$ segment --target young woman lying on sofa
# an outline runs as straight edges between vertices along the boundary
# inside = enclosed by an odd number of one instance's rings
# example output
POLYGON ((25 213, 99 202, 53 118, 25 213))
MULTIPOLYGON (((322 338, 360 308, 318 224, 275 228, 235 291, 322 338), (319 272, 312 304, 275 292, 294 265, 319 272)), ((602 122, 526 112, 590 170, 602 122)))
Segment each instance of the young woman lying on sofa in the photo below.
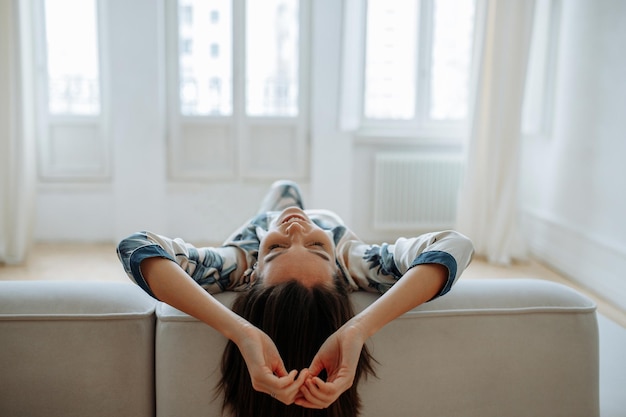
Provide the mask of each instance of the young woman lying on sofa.
POLYGON ((360 406, 357 388, 360 378, 373 373, 372 360, 365 344, 366 340, 389 322, 416 306, 447 293, 471 261, 473 246, 467 238, 453 231, 430 233, 408 239, 399 237, 393 244, 372 245, 362 242, 334 213, 324 210, 305 210, 298 185, 288 181, 280 181, 273 184, 260 207, 258 214, 241 227, 219 247, 195 247, 179 239, 172 239, 149 232, 136 233, 121 241, 118 247, 118 255, 129 277, 150 295, 204 322, 230 339, 223 354, 221 388, 224 395, 224 407, 235 416, 356 416, 360 406), (383 295, 356 316, 347 295, 357 290, 375 291, 383 295), (222 291, 240 291, 231 311, 210 295, 222 291))

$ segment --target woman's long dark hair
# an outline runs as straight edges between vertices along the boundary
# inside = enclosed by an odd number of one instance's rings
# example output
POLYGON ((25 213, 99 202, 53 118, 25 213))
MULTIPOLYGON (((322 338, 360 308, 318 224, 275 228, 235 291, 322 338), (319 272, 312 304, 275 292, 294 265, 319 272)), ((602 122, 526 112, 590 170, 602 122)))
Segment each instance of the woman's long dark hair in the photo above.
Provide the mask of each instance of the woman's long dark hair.
MULTIPOLYGON (((233 304, 232 310, 240 315, 265 332, 275 343, 288 371, 295 369, 301 370, 308 367, 317 352, 326 339, 354 315, 353 308, 341 279, 335 279, 335 288, 329 288, 325 286, 305 287, 295 280, 274 286, 265 287, 258 282, 249 290, 242 293, 233 304)), ((293 404, 288 406, 266 394, 255 391, 252 387, 251 380, 244 360, 235 344, 229 340, 222 359, 222 376, 218 389, 222 390, 224 395, 223 410, 230 412, 233 417, 307 417, 312 416, 353 417, 359 414, 361 404, 357 389, 360 378, 374 373, 372 365, 373 360, 365 346, 362 350, 353 385, 326 409, 318 410, 304 408, 293 404)))

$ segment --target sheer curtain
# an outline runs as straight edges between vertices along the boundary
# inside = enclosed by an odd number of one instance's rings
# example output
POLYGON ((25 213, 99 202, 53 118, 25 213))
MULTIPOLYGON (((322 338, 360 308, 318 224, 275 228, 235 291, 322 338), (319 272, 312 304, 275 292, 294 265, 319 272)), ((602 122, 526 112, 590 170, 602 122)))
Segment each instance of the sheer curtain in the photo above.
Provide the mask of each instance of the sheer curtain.
POLYGON ((36 192, 34 133, 34 120, 32 91, 32 60, 29 55, 30 29, 28 25, 29 3, 16 0, 0 0, 0 263, 11 264, 19 263, 24 261, 31 242, 36 192))
POLYGON ((474 106, 474 111, 467 155, 468 160, 465 181, 461 189, 457 217, 457 229, 471 238, 474 243, 477 255, 485 256, 490 263, 508 264, 513 260, 526 258, 526 249, 518 224, 518 175, 519 167, 522 106, 534 11, 534 0, 486 0, 484 32, 482 41, 474 106))

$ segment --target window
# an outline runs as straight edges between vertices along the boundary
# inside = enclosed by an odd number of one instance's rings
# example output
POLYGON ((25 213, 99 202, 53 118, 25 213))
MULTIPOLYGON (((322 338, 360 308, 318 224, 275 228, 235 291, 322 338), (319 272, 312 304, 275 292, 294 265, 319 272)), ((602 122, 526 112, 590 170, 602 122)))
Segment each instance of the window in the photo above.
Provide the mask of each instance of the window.
POLYGON ((48 109, 50 114, 95 115, 100 114, 100 93, 96 2, 79 0, 45 0, 45 30, 47 58, 48 109), (72 14, 68 14, 67 10, 72 10, 72 14))
POLYGON ((218 80, 222 85, 232 86, 232 50, 233 42, 232 33, 233 29, 230 1, 180 0, 178 10, 178 35, 180 48, 178 52, 179 72, 180 113, 187 116, 198 115, 218 115, 227 116, 232 114, 233 108, 232 88, 225 88, 217 101, 211 87, 212 80, 218 80), (224 17, 220 20, 213 17, 218 14, 224 17))
POLYGON ((464 120, 468 117, 471 58, 472 59, 475 0, 434 0, 432 57, 430 75, 430 89, 428 111, 428 117, 432 120, 447 121, 464 120))
POLYGON ((45 181, 102 180, 109 178, 109 151, 105 132, 101 61, 99 9, 99 0, 39 0, 35 4, 37 27, 42 29, 37 35, 38 55, 43 65, 39 67, 37 93, 42 104, 39 108, 40 129, 38 133, 39 147, 39 169, 41 178, 45 181))
POLYGON ((260 2, 247 1, 246 54, 246 114, 256 116, 294 116, 298 114, 299 17, 298 0, 272 0, 260 2))
POLYGON ((308 71, 304 63, 309 51, 308 0, 268 0, 264 1, 226 0, 171 0, 166 3, 168 73, 168 110, 171 177, 175 180, 236 178, 283 177, 297 178, 306 176, 306 102, 308 71))
MULTIPOLYGON (((414 136, 426 131, 445 130, 456 136, 467 120, 469 109, 471 74, 474 46, 474 26, 476 11, 476 0, 367 0, 360 14, 364 22, 362 40, 364 69, 362 79, 363 91, 357 125, 363 131, 370 129, 402 129, 414 136)), ((359 24, 347 25, 358 31, 359 24)), ((360 11, 356 8, 353 14, 358 16, 360 11)))
POLYGON ((381 119, 410 119, 415 115, 416 61, 415 57, 417 41, 417 0, 399 1, 369 0, 367 10, 366 54, 365 71, 365 93, 364 112, 366 118, 381 119))

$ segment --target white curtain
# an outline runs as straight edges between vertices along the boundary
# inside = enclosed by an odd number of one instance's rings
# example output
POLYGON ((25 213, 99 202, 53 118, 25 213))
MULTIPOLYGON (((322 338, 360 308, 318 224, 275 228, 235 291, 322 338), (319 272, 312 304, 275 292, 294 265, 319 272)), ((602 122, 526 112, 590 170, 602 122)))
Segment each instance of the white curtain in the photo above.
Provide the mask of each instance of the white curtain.
POLYGON ((30 50, 30 28, 28 24, 28 2, 16 0, 0 0, 0 264, 16 264, 24 261, 31 243, 36 192, 33 96, 32 58, 25 51, 30 50))
POLYGON ((486 0, 485 20, 479 60, 478 81, 475 93, 472 127, 468 144, 466 177, 460 193, 457 217, 457 229, 472 239, 477 254, 485 257, 489 262, 507 265, 513 260, 526 258, 526 250, 518 224, 518 177, 520 152, 521 120, 524 90, 534 11, 534 0, 486 0))

